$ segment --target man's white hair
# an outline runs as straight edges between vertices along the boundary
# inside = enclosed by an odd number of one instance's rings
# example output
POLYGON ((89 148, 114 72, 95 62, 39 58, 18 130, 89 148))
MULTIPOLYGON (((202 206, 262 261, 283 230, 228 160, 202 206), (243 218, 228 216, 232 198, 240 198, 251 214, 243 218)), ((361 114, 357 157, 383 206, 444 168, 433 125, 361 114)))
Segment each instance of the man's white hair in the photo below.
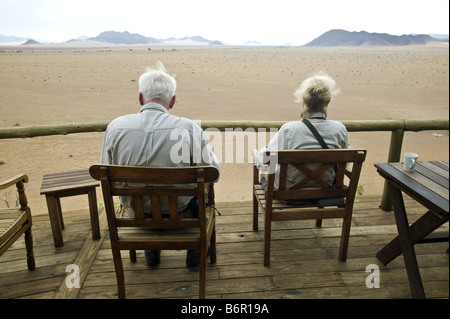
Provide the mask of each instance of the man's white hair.
POLYGON ((147 67, 146 72, 142 74, 139 78, 139 91, 143 96, 145 102, 152 101, 160 101, 166 103, 170 102, 170 101, 175 94, 177 84, 175 78, 167 73, 166 69, 162 62, 158 61, 154 67, 147 67))

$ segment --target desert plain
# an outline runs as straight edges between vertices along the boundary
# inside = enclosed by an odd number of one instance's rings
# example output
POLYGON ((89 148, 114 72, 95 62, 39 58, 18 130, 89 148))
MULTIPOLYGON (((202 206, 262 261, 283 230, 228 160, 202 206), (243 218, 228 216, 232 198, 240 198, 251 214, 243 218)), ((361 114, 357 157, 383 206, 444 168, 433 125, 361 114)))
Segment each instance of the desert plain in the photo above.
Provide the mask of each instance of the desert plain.
MULTIPOLYGON (((138 93, 138 79, 140 74, 158 61, 163 62, 170 73, 175 74, 178 82, 176 103, 172 114, 198 120, 294 121, 300 119, 301 105, 295 103, 293 93, 304 79, 319 71, 326 72, 334 78, 341 92, 328 106, 328 118, 334 120, 449 119, 449 51, 448 42, 433 46, 308 48, 304 47, 146 47, 86 47, 71 45, 57 47, 49 45, 10 47, 0 47, 0 127, 9 127, 110 121, 119 116, 139 112, 138 93)), ((45 198, 39 193, 43 174, 88 167, 99 162, 104 132, 85 133, 0 140, 0 179, 4 180, 22 172, 30 177, 26 192, 33 214, 47 214, 45 198)), ((390 132, 350 132, 350 147, 364 148, 368 151, 360 182, 361 196, 381 195, 384 181, 377 173, 373 163, 387 162, 390 132)), ((218 151, 221 164, 221 177, 215 188, 217 202, 251 201, 252 162, 246 155, 243 162, 225 160, 226 150, 218 151)), ((422 160, 449 160, 449 131, 405 132, 402 152, 417 152, 422 160)), ((88 208, 86 195, 62 199, 63 211, 88 208)), ((0 193, 0 207, 15 204, 14 193, 0 193)), ((247 153, 247 146, 231 151, 247 153)), ((101 193, 98 189, 98 202, 102 201, 101 193)), ((265 141, 258 140, 259 145, 265 141)))

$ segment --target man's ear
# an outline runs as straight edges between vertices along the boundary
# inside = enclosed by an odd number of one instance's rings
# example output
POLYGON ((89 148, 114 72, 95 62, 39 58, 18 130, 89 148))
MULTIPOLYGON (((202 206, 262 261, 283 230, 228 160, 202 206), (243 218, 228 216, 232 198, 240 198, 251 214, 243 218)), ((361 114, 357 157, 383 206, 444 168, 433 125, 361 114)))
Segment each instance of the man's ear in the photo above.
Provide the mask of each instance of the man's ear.
POLYGON ((145 103, 144 102, 144 98, 142 94, 143 93, 139 93, 139 102, 142 107, 145 103))
POLYGON ((169 109, 172 109, 176 101, 176 96, 174 95, 169 103, 169 109))

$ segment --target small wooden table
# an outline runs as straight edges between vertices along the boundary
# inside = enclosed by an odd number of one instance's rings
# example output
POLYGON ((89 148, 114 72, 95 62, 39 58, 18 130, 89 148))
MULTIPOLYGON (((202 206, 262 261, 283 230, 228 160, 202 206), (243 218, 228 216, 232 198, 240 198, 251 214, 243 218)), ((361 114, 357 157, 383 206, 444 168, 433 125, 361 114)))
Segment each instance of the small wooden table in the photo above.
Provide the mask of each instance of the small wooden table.
POLYGON ((399 235, 377 253, 377 258, 385 265, 402 253, 413 298, 426 298, 413 245, 419 243, 434 241, 449 241, 448 231, 442 236, 436 236, 432 232, 449 220, 449 160, 446 161, 438 161, 418 162, 413 173, 403 171, 403 163, 395 163, 375 164, 379 174, 387 180, 392 200, 396 223, 399 235), (428 209, 426 213, 410 226, 408 221, 403 199, 402 191, 428 209))
POLYGON ((99 221, 96 194, 96 189, 99 185, 99 182, 93 179, 90 175, 88 169, 83 169, 63 172, 53 173, 44 175, 41 187, 40 194, 46 196, 48 211, 54 240, 55 248, 63 245, 62 231, 64 227, 60 198, 63 197, 88 194, 92 234, 93 239, 100 239, 99 221))

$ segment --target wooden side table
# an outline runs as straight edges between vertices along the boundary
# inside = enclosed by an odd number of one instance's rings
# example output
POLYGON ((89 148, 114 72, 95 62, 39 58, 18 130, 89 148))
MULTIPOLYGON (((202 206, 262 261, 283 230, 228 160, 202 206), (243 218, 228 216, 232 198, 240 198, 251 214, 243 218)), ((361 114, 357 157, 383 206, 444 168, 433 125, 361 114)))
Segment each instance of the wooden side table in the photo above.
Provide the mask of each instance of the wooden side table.
POLYGON ((401 254, 403 254, 406 270, 413 298, 426 298, 414 247, 415 244, 437 241, 449 241, 448 232, 436 235, 434 231, 449 220, 449 165, 448 161, 432 161, 418 162, 414 172, 404 172, 402 163, 388 163, 374 164, 379 174, 387 180, 391 196, 398 233, 398 236, 377 253, 377 258, 385 265, 401 254), (428 211, 420 218, 410 225, 405 207, 402 193, 406 194, 424 206, 428 211))
POLYGON ((99 220, 98 213, 96 193, 96 189, 99 185, 99 182, 93 179, 90 175, 88 169, 84 169, 54 173, 44 175, 40 191, 40 194, 46 196, 47 206, 54 240, 55 248, 63 245, 62 229, 64 229, 64 225, 61 207, 60 198, 78 195, 88 194, 92 234, 94 240, 100 238, 99 220))

